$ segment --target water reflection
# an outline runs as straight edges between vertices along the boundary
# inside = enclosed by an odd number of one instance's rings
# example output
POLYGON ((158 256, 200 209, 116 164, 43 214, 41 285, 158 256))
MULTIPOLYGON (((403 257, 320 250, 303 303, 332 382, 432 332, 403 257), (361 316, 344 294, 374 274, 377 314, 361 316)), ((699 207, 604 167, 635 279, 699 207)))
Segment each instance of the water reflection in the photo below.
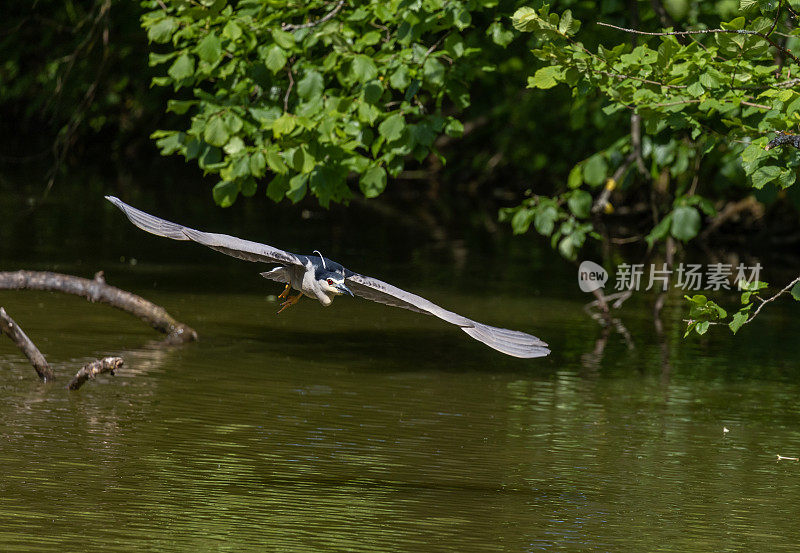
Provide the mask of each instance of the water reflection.
MULTIPOLYGON (((532 362, 503 357, 436 320, 364 302, 344 302, 329 311, 304 303, 277 318, 266 293, 180 292, 159 287, 142 292, 200 331, 200 342, 169 350, 155 346, 153 330, 109 308, 51 294, 0 294, 0 303, 10 306, 62 377, 57 386, 43 386, 9 344, 0 344, 3 401, 0 405, 0 550, 130 550, 424 551, 645 550, 781 550, 796 545, 800 463, 776 461, 775 454, 800 454, 797 364, 786 348, 761 351, 720 337, 701 342, 682 342, 676 312, 665 309, 663 335, 657 338, 648 304, 632 298, 623 319, 637 347, 632 350, 618 333, 607 334, 582 312, 580 300, 505 297, 499 288, 482 297, 439 289, 419 290, 486 322, 525 329, 542 335, 553 345, 553 357, 532 362), (113 378, 100 378, 72 395, 60 388, 85 357, 123 354, 127 366, 113 378), (671 373, 664 379, 663 345, 670 353, 671 373), (603 350, 587 365, 599 338, 603 350)), ((776 340, 765 331, 758 341, 776 340)))

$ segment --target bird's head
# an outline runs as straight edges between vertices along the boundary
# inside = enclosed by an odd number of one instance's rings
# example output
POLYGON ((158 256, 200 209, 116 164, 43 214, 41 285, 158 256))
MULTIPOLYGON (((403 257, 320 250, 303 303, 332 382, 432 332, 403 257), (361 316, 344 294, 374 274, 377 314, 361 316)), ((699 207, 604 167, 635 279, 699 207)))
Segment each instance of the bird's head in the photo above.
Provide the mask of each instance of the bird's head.
POLYGON ((319 271, 316 276, 321 289, 327 293, 336 296, 346 294, 352 297, 354 295, 349 288, 344 284, 345 278, 341 272, 327 271, 319 271))

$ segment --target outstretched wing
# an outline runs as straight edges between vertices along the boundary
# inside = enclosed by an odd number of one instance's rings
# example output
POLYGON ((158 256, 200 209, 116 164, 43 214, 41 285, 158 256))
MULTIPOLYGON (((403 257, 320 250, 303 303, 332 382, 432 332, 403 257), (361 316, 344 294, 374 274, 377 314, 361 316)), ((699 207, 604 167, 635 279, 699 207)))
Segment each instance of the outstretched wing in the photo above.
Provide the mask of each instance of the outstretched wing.
POLYGON ((234 257, 250 261, 259 262, 278 263, 284 265, 303 265, 302 261, 294 254, 263 244, 237 238, 229 235, 203 232, 161 219, 132 207, 113 196, 105 196, 105 198, 121 209, 133 224, 143 230, 156 235, 177 240, 190 240, 234 257))
POLYGON ((445 321, 458 326, 467 334, 494 349, 514 357, 527 358, 543 357, 550 353, 546 343, 534 336, 523 332, 494 327, 482 324, 445 309, 421 297, 374 278, 352 273, 345 279, 353 294, 369 300, 426 314, 433 315, 445 321))

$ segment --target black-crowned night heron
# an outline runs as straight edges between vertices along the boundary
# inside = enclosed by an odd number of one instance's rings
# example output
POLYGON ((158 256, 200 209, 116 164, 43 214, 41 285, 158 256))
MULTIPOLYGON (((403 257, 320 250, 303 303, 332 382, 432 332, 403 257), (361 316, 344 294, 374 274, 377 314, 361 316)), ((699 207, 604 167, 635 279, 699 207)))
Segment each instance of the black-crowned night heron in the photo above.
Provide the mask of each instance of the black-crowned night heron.
POLYGON ((545 356, 550 353, 546 343, 527 333, 485 325, 444 309, 425 299, 379 280, 350 271, 339 264, 320 255, 301 255, 288 252, 266 245, 222 234, 206 233, 158 218, 130 206, 113 196, 105 196, 108 200, 120 208, 134 225, 152 234, 177 240, 191 240, 231 256, 249 261, 270 263, 280 265, 269 271, 260 273, 264 277, 287 285, 280 297, 285 300, 279 313, 298 302, 303 295, 317 300, 324 306, 329 306, 338 295, 358 296, 376 302, 434 316, 459 327, 470 336, 503 353, 520 358, 532 358, 545 356), (295 296, 289 295, 292 288, 300 293, 295 296))

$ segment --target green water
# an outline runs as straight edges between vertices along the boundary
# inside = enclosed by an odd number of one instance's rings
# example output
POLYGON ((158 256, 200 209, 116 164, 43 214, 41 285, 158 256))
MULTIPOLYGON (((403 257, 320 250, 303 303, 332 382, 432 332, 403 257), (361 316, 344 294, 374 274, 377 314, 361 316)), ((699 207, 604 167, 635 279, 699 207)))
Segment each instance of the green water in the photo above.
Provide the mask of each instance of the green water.
MULTIPOLYGON (((621 312, 635 347, 613 332, 604 342, 601 328, 585 315, 572 271, 519 260, 493 276, 420 260, 405 268, 385 266, 377 274, 481 321, 535 333, 550 343, 554 354, 543 360, 520 360, 502 356, 436 319, 359 300, 338 299, 329 310, 306 300, 277 317, 274 297, 281 287, 256 277, 257 266, 192 249, 198 263, 144 260, 150 247, 180 257, 190 245, 140 237, 136 246, 124 241, 112 252, 54 268, 86 276, 104 267, 109 281, 148 297, 200 332, 200 342, 173 348, 161 347, 158 333, 124 313, 74 297, 38 292, 0 292, 0 301, 48 357, 60 379, 45 386, 7 338, 0 340, 0 546, 3 551, 644 551, 790 551, 800 543, 800 462, 776 461, 776 455, 800 456, 800 367, 792 311, 778 305, 734 339, 720 332, 705 340, 682 341, 677 294, 664 313, 665 335, 655 333, 648 295, 634 296, 621 312), (126 365, 115 377, 103 376, 71 394, 63 387, 86 360, 111 354, 124 356, 126 365), (118 262, 120 253, 140 257, 136 265, 118 262)), ((53 268, 40 258, 7 264, 6 268, 53 268)), ((350 265, 381 265, 354 254, 339 259, 350 265)), ((139 236, 120 229, 121 241, 139 236)))

